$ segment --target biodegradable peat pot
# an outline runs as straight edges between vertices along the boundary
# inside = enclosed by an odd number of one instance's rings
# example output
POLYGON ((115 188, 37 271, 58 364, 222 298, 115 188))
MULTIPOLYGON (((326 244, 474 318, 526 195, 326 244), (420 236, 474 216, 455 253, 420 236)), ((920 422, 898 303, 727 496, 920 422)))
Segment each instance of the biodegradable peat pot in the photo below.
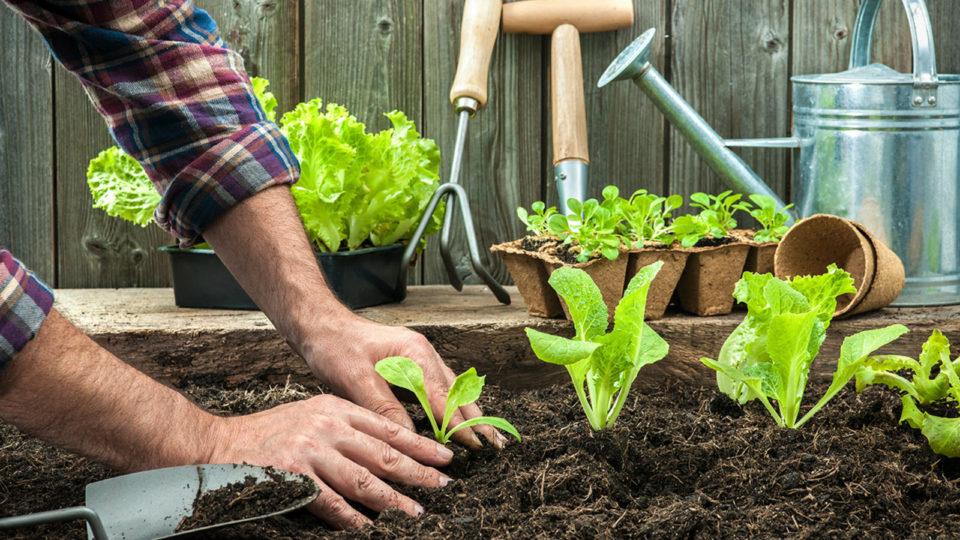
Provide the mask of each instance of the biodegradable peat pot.
POLYGON ((758 242, 754 240, 755 235, 757 231, 746 229, 739 229, 731 231, 732 236, 749 245, 750 249, 743 270, 758 274, 774 273, 774 256, 779 242, 758 242))
POLYGON ((160 251, 168 252, 171 265, 175 303, 179 307, 229 309, 245 309, 254 310, 259 309, 212 250, 208 249, 182 249, 175 247, 159 247, 160 251))
POLYGON ((549 275, 538 252, 522 249, 523 239, 495 245, 490 248, 491 252, 499 254, 503 260, 514 281, 530 315, 540 317, 560 317, 564 312, 559 298, 548 282, 549 275))
POLYGON ((735 242, 718 246, 686 249, 690 254, 677 286, 677 294, 681 308, 688 312, 703 316, 726 314, 731 312, 734 304, 733 294, 736 283, 740 279, 750 248, 746 243, 735 242))
POLYGON ((386 246, 380 246, 350 251, 334 252, 316 252, 316 257, 324 272, 327 284, 344 304, 351 309, 355 309, 402 301, 406 296, 406 281, 404 273, 407 269, 401 268, 401 264, 405 245, 399 243, 386 246))
POLYGON ((860 224, 848 219, 824 214, 817 214, 795 224, 782 239, 775 255, 775 275, 781 279, 787 279, 800 275, 816 275, 824 273, 830 264, 834 264, 850 273, 858 293, 839 296, 834 316, 839 318, 880 308, 892 302, 899 294, 903 286, 905 273, 901 260, 886 246, 877 240, 860 224))
MULTIPOLYGON (((615 309, 622 297, 624 287, 627 263, 629 258, 624 251, 614 260, 610 260, 603 257, 582 263, 571 264, 565 263, 554 255, 544 254, 543 263, 548 275, 562 266, 569 266, 584 270, 596 284, 600 290, 603 299, 608 309, 608 320, 613 321, 615 309)), ((561 306, 566 318, 570 320, 570 313, 564 301, 560 299, 561 306)))
POLYGON ((688 252, 666 248, 662 249, 646 248, 630 251, 625 278, 625 287, 640 269, 657 261, 663 261, 663 265, 651 284, 647 297, 644 319, 649 320, 658 320, 662 317, 674 293, 690 254, 688 252))

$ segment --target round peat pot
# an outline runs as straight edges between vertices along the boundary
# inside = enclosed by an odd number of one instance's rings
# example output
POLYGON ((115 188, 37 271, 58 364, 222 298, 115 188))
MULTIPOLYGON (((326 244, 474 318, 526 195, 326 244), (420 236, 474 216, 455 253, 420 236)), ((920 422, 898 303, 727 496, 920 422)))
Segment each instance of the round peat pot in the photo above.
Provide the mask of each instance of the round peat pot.
POLYGON ((175 302, 177 307, 257 310, 258 306, 254 303, 214 252, 209 249, 183 249, 167 246, 158 248, 169 254, 171 265, 175 302))
POLYGON ((405 247, 402 243, 382 246, 351 251, 327 253, 321 252, 316 255, 326 277, 327 283, 341 301, 351 309, 355 309, 402 301, 406 295, 406 281, 400 273, 406 270, 401 267, 401 261, 405 247))

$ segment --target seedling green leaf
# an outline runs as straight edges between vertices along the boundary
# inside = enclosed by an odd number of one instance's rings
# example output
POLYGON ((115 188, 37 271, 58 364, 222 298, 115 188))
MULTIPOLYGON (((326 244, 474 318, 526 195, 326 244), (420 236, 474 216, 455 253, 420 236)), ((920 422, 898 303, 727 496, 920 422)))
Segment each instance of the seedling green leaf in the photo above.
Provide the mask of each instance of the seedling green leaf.
POLYGON ((526 329, 534 353, 543 361, 566 366, 579 400, 593 430, 605 429, 613 426, 625 402, 629 391, 641 368, 665 357, 668 352, 668 345, 656 332, 643 322, 646 298, 650 285, 663 263, 657 262, 644 268, 632 279, 615 311, 613 331, 607 333, 607 309, 597 286, 583 270, 563 266, 552 274, 549 282, 567 304, 577 333, 572 339, 548 335, 530 328, 526 329))
POLYGON ((433 429, 436 440, 443 444, 449 442, 451 435, 460 429, 480 424, 488 424, 507 432, 521 440, 517 429, 504 419, 496 417, 479 417, 468 420, 448 430, 450 420, 457 409, 477 401, 482 391, 485 377, 478 376, 475 369, 471 368, 457 377, 448 394, 442 424, 438 426, 431 408, 425 386, 422 369, 408 357, 385 357, 375 365, 376 371, 390 384, 409 390, 415 394, 433 429))
POLYGON ((768 274, 760 276, 746 271, 735 289, 735 297, 748 305, 748 313, 744 320, 725 341, 717 360, 702 358, 702 362, 718 372, 718 388, 740 404, 753 399, 759 399, 780 427, 797 428, 804 424, 845 386, 874 351, 908 331, 900 324, 858 333, 845 339, 831 385, 825 394, 802 418, 798 418, 811 367, 825 338, 839 294, 855 292, 849 274, 832 264, 824 275, 782 281, 768 274))

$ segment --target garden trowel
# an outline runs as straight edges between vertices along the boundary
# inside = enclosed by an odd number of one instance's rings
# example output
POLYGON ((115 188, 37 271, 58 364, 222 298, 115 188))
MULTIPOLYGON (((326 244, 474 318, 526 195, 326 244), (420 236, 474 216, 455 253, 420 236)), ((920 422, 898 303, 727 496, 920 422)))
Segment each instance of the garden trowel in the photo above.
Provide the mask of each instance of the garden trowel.
POLYGON ((0 530, 82 519, 87 521, 89 538, 97 540, 143 540, 172 537, 231 524, 258 519, 287 512, 304 506, 315 499, 319 493, 319 487, 307 477, 290 472, 243 464, 216 464, 212 465, 191 465, 151 470, 121 476, 88 484, 85 493, 85 506, 80 506, 0 519, 0 530), (183 518, 191 516, 194 510, 194 501, 205 493, 235 483, 243 483, 249 475, 258 483, 287 480, 300 483, 307 482, 310 487, 309 493, 280 507, 264 508, 262 514, 254 516, 240 516, 236 519, 178 532, 177 528, 183 518))

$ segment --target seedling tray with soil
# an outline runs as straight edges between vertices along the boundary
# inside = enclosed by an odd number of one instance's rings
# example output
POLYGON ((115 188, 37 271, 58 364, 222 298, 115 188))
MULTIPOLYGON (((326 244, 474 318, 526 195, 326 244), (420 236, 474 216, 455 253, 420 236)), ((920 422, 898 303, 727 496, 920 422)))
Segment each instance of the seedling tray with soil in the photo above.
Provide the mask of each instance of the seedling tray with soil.
MULTIPOLYGON (((518 393, 488 386, 480 403, 486 412, 510 418, 524 436, 523 444, 512 443, 503 451, 468 452, 456 446, 455 462, 444 471, 456 480, 441 490, 402 489, 425 506, 427 514, 419 521, 394 511, 377 515, 373 526, 360 531, 331 532, 305 510, 221 529, 195 538, 468 538, 485 537, 538 538, 731 537, 953 537, 960 526, 960 463, 933 454, 920 432, 898 424, 900 401, 895 392, 875 387, 857 395, 849 385, 830 405, 830 414, 820 415, 801 430, 778 429, 757 403, 742 408, 712 388, 692 388, 673 384, 651 392, 633 392, 615 427, 599 434, 590 429, 572 390, 567 386, 518 393)), ((104 468, 54 449, 5 425, 0 427, 5 449, 0 455, 2 514, 7 515, 82 503, 83 484, 113 475, 104 468)), ((239 390, 213 386, 189 386, 186 393, 206 407, 229 414, 247 413, 311 395, 320 389, 292 385, 285 387, 250 386, 239 390)), ((86 538, 82 524, 72 523, 15 531, 13 538, 86 538)), ((423 434, 430 432, 420 411, 409 408, 423 434)))

